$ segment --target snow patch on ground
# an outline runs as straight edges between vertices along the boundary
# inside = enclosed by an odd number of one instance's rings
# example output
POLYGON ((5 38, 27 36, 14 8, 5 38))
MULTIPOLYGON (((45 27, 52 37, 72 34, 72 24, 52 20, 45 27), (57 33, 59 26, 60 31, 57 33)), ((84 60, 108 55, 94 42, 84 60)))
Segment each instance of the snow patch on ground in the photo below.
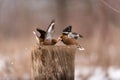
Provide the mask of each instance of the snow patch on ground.
POLYGON ((75 80, 120 80, 120 67, 118 68, 117 66, 117 68, 113 66, 112 66, 108 68, 98 67, 77 67, 75 70, 75 80))
POLYGON ((103 69, 104 68, 99 67, 95 69, 93 73, 89 78, 88 80, 97 80, 95 79, 100 80, 106 80, 106 76, 104 75, 106 75, 103 69))
POLYGON ((114 67, 109 67, 108 70, 108 75, 110 79, 111 80, 120 80, 120 68, 114 67))
POLYGON ((6 61, 4 57, 2 56, 0 56, 0 72, 3 72, 5 67, 6 67, 6 61))

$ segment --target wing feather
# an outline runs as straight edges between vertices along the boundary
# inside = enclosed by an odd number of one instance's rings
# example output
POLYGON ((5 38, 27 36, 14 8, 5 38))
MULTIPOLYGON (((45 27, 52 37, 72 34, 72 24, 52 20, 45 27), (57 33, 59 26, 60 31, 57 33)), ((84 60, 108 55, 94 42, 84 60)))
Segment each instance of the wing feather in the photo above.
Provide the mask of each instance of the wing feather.
POLYGON ((40 39, 41 37, 44 41, 46 33, 44 30, 38 28, 36 29, 40 34, 40 39))
POLYGON ((52 39, 54 31, 55 25, 55 20, 52 20, 49 26, 48 25, 48 30, 47 28, 45 39, 52 39))

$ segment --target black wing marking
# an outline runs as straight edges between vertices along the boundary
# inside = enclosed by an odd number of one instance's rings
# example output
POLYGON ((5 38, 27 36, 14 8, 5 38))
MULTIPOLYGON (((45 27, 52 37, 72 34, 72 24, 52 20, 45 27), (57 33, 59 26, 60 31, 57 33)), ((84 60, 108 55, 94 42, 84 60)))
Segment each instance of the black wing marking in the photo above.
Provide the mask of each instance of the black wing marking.
POLYGON ((81 34, 74 32, 71 33, 75 36, 73 37, 77 39, 78 38, 83 38, 83 36, 81 34))
POLYGON ((36 29, 40 34, 40 38, 45 39, 46 32, 44 30, 36 28, 38 29, 36 29))
POLYGON ((83 36, 82 35, 75 32, 69 32, 68 35, 69 38, 75 38, 73 39, 83 38, 83 36))
POLYGON ((67 33, 66 32, 68 33, 72 31, 72 26, 70 26, 66 27, 64 30, 63 28, 63 33, 67 33))

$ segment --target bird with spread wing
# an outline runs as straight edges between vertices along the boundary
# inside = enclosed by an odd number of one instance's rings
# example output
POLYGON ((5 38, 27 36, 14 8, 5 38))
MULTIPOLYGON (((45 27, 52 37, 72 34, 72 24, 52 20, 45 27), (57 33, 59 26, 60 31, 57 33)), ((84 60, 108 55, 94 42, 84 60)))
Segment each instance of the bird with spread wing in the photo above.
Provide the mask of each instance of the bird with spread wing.
POLYGON ((62 42, 67 45, 77 45, 80 50, 84 50, 84 48, 80 46, 77 40, 80 38, 84 38, 83 37, 82 35, 75 32, 72 32, 72 26, 69 26, 64 29, 63 30, 62 35, 60 37, 62 42))
POLYGON ((53 37, 54 31, 55 27, 54 29, 55 25, 55 21, 53 19, 45 32, 44 30, 38 28, 36 29, 40 34, 40 36, 39 36, 34 32, 32 33, 34 33, 36 38, 39 42, 41 45, 55 45, 56 44, 58 40, 54 38, 53 37))

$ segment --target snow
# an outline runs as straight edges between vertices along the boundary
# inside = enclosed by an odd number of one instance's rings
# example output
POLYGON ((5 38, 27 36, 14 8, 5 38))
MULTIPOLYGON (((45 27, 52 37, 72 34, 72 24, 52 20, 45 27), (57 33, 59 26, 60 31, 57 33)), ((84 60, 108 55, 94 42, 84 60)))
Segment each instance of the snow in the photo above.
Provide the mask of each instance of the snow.
POLYGON ((90 67, 92 68, 88 67, 77 67, 75 71, 75 80, 85 80, 83 79, 90 80, 120 80, 120 68, 117 67, 117 68, 113 66, 110 66, 110 67, 106 69, 102 67, 90 67))
POLYGON ((0 59, 0 72, 2 72, 5 66, 5 62, 4 59, 0 59))
POLYGON ((113 67, 109 67, 111 68, 108 68, 108 74, 110 79, 113 80, 120 80, 120 68, 113 67))
POLYGON ((4 72, 4 70, 6 67, 6 59, 7 59, 9 58, 4 58, 4 57, 0 55, 0 72, 4 72))
POLYGON ((105 76, 106 78, 104 70, 100 67, 99 67, 95 69, 92 75, 88 80, 97 80, 95 79, 100 80, 106 80, 105 76))
POLYGON ((89 67, 76 67, 75 72, 75 80, 83 80, 82 77, 85 77, 89 75, 92 69, 89 67))

